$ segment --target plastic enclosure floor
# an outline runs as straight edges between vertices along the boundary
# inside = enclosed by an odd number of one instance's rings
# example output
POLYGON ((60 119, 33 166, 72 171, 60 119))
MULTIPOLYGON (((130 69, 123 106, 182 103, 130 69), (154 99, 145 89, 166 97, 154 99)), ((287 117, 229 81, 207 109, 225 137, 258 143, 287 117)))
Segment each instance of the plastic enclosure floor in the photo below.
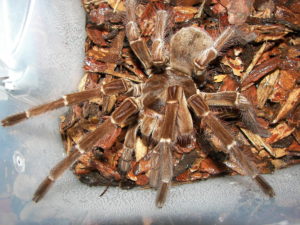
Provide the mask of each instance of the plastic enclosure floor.
MULTIPOLYGON (((129 191, 111 187, 102 198, 98 197, 105 187, 89 187, 80 183, 71 172, 67 171, 46 196, 37 204, 31 201, 32 195, 40 181, 45 177, 51 167, 64 156, 64 152, 58 128, 58 119, 67 109, 62 109, 30 120, 10 128, 0 127, 0 225, 23 224, 90 224, 94 223, 117 224, 251 224, 300 224, 300 167, 298 166, 278 171, 274 174, 265 176, 275 189, 276 197, 270 200, 247 178, 238 176, 217 178, 192 184, 176 186, 172 188, 166 205, 161 210, 155 207, 155 191, 136 188, 129 191)), ((76 90, 78 82, 83 74, 82 63, 84 55, 85 25, 85 15, 80 1, 31 1, 1 0, 0 5, 0 25, 0 78, 4 82, 0 89, 0 118, 76 90)))

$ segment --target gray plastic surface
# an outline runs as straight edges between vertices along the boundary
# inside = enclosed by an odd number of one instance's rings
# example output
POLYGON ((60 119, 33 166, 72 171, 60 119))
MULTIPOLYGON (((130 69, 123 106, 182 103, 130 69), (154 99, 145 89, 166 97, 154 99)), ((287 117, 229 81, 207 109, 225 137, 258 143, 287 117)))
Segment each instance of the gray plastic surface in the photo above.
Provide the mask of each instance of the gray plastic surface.
MULTIPOLYGON (((98 197, 105 187, 89 187, 80 183, 73 175, 71 171, 67 171, 42 200, 37 204, 30 200, 37 186, 46 175, 52 166, 65 156, 58 128, 59 118, 67 109, 61 109, 8 128, 0 127, 0 225, 23 224, 136 224, 276 224, 281 225, 300 224, 300 177, 299 166, 278 171, 273 175, 264 176, 272 185, 276 192, 276 198, 270 199, 263 194, 249 178, 237 176, 217 178, 192 184, 177 186, 172 188, 165 208, 159 209, 154 206, 155 191, 142 189, 124 190, 117 188, 110 188, 102 198, 98 197)), ((0 89, 0 118, 50 100, 54 100, 62 95, 76 90, 79 81, 83 74, 82 65, 84 54, 85 26, 85 15, 80 1, 67 0, 63 1, 27 0, 20 1, 12 0, 1 0, 0 5, 0 78, 2 82, 0 89)))

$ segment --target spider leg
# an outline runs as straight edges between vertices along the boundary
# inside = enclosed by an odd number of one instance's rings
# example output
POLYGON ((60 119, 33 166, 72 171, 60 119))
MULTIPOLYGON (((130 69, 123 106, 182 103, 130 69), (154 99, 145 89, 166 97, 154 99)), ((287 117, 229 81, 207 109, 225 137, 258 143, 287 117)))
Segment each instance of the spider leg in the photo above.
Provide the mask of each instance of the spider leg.
POLYGON ((147 138, 154 134, 153 133, 158 123, 159 119, 151 110, 147 109, 144 111, 144 115, 143 113, 140 126, 140 130, 143 135, 147 138))
POLYGON ((78 159, 81 154, 78 149, 75 149, 74 151, 70 153, 67 157, 60 161, 56 166, 52 168, 48 176, 44 179, 35 192, 32 199, 33 201, 38 202, 41 198, 45 197, 44 196, 51 187, 57 178, 68 168, 78 159))
POLYGON ((242 119, 245 124, 252 132, 257 134, 263 137, 267 137, 269 136, 269 132, 267 130, 260 126, 256 119, 255 112, 255 111, 252 105, 245 96, 244 96, 237 92, 227 91, 226 92, 210 93, 202 93, 204 99, 206 103, 210 106, 226 106, 235 108, 239 110, 242 116, 242 119))
POLYGON ((151 52, 153 64, 155 66, 163 66, 165 63, 167 59, 165 51, 165 45, 164 41, 166 28, 168 19, 168 15, 167 11, 163 10, 160 10, 156 12, 156 21, 153 38, 153 44, 152 42, 151 52))
POLYGON ((59 99, 36 107, 34 107, 26 111, 7 117, 1 121, 3 127, 4 126, 11 126, 16 124, 31 117, 39 115, 46 112, 50 111, 66 106, 84 101, 95 97, 100 96, 100 90, 98 89, 93 89, 85 91, 66 95, 59 99))
POLYGON ((50 188, 51 185, 61 176, 64 171, 68 168, 78 159, 80 155, 90 151, 93 146, 97 143, 103 143, 104 146, 109 140, 112 144, 111 138, 116 138, 115 134, 117 130, 124 126, 127 119, 138 112, 139 110, 138 104, 136 102, 133 98, 126 98, 121 104, 112 114, 110 118, 108 119, 92 132, 84 136, 79 142, 76 146, 74 151, 61 161, 51 170, 49 174, 39 186, 33 196, 33 201, 38 202, 46 193, 50 188))
POLYGON ((117 79, 104 85, 100 88, 93 89, 65 95, 59 99, 51 102, 34 107, 26 111, 13 115, 9 116, 5 118, 1 121, 2 126, 11 126, 16 124, 31 117, 39 115, 44 113, 50 111, 66 106, 83 102, 96 97, 100 97, 103 94, 107 95, 111 95, 121 93, 125 93, 130 91, 133 89, 135 93, 138 88, 139 85, 134 84, 124 79, 117 79))
POLYGON ((150 178, 150 186, 158 188, 156 200, 156 206, 160 208, 162 207, 166 200, 167 195, 173 176, 173 166, 172 149, 174 148, 177 138, 176 123, 178 111, 179 102, 182 98, 183 93, 183 89, 178 86, 170 86, 167 91, 167 98, 164 117, 161 129, 161 133, 159 142, 153 150, 150 163, 151 163, 150 178))
POLYGON ((145 68, 146 72, 150 75, 150 69, 152 65, 152 61, 151 57, 150 52, 145 42, 141 37, 140 31, 136 20, 136 14, 135 16, 136 8, 136 0, 126 0, 126 5, 127 19, 128 21, 125 28, 126 30, 126 35, 127 37, 132 50, 139 59, 145 68))
POLYGON ((178 130, 177 139, 177 144, 181 147, 185 148, 187 150, 191 150, 195 147, 194 146, 193 144, 195 139, 194 132, 193 120, 189 110, 188 107, 187 101, 184 92, 181 99, 180 98, 180 103, 178 109, 177 120, 176 125, 177 123, 177 132, 178 130))
POLYGON ((239 148, 238 142, 235 139, 225 128, 219 120, 214 115, 210 110, 202 95, 203 94, 195 94, 188 99, 189 104, 198 117, 201 117, 203 122, 207 124, 218 138, 223 145, 226 152, 234 161, 237 165, 237 166, 243 170, 245 174, 255 180, 256 182, 263 191, 265 193, 271 197, 275 195, 273 188, 270 186, 264 178, 259 175, 257 169, 255 165, 239 148))
POLYGON ((137 136, 137 133, 139 126, 140 125, 136 124, 128 128, 125 138, 124 143, 124 150, 120 159, 119 167, 122 172, 126 172, 129 171, 131 162, 133 157, 132 156, 133 152, 135 148, 137 136))
POLYGON ((228 26, 221 34, 213 43, 213 45, 202 51, 194 58, 194 63, 197 69, 201 71, 203 71, 211 61, 215 59, 221 50, 227 42, 235 36, 236 30, 234 26, 228 26))

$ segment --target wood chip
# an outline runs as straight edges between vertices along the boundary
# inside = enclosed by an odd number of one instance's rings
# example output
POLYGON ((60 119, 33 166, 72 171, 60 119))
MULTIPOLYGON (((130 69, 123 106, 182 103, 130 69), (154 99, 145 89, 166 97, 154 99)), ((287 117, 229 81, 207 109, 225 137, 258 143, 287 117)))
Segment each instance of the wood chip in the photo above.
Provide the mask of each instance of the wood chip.
POLYGON ((296 128, 291 128, 287 123, 283 122, 281 122, 274 128, 270 130, 271 134, 271 136, 267 138, 266 137, 266 142, 270 144, 277 142, 277 141, 282 139, 290 135, 295 129, 296 128))
POLYGON ((214 82, 218 82, 216 83, 221 82, 229 75, 224 74, 223 75, 221 75, 223 74, 215 76, 214 77, 214 82))
POLYGON ((257 92, 258 108, 263 108, 267 100, 272 93, 274 89, 274 86, 278 79, 279 75, 279 70, 276 70, 276 71, 265 77, 260 83, 258 87, 257 92))
POLYGON ((174 10, 173 12, 175 16, 174 20, 175 20, 176 23, 181 22, 185 22, 191 19, 198 13, 198 9, 195 7, 181 6, 177 6, 172 9, 174 10))
POLYGON ((248 76, 251 71, 252 71, 254 67, 257 63, 261 56, 265 50, 267 45, 267 42, 265 42, 256 53, 254 57, 253 58, 252 62, 250 64, 247 68, 245 72, 246 73, 243 73, 242 77, 241 82, 245 80, 248 76))
POLYGON ((280 120, 284 118, 297 106, 300 101, 300 88, 294 88, 290 93, 287 100, 282 106, 280 110, 275 118, 272 122, 272 123, 276 123, 280 120))
POLYGON ((145 144, 143 143, 141 138, 137 138, 137 140, 135 150, 135 155, 136 161, 140 161, 147 153, 148 149, 147 146, 143 145, 145 144))
POLYGON ((257 150, 262 150, 260 149, 265 148, 269 154, 275 157, 276 157, 276 154, 272 147, 262 138, 259 135, 255 134, 249 130, 242 128, 240 128, 245 135, 247 137, 257 150))
POLYGON ((121 0, 107 0, 107 2, 114 10, 114 12, 119 11, 126 11, 126 8, 124 2, 121 0))

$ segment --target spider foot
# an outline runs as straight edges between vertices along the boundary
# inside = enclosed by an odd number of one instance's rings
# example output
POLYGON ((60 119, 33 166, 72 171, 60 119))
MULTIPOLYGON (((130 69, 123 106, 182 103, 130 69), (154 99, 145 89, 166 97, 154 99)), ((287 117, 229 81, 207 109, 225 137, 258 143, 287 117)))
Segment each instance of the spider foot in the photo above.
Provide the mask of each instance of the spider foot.
POLYGON ((254 179, 259 186, 265 194, 272 198, 273 197, 275 196, 275 193, 273 189, 269 183, 260 175, 257 175, 254 179))

